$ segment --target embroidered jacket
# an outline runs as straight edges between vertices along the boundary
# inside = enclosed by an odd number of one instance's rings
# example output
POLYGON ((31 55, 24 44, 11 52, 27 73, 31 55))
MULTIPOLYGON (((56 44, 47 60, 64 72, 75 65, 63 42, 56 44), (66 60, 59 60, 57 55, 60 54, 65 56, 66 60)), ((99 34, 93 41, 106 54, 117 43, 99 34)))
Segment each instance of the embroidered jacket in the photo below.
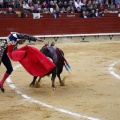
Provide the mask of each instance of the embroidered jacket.
POLYGON ((0 46, 0 62, 1 62, 3 55, 4 51, 7 47, 9 44, 13 44, 16 48, 18 44, 17 40, 20 39, 25 39, 31 41, 35 41, 36 43, 37 38, 27 34, 22 34, 15 32, 11 32, 11 34, 4 40, 0 46))

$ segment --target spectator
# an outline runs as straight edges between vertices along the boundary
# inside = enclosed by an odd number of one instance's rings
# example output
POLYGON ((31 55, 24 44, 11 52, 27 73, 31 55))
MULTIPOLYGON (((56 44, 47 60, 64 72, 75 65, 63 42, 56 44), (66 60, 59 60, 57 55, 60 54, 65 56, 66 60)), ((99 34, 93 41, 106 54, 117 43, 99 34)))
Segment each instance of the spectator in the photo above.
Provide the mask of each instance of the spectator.
POLYGON ((2 11, 0 11, 0 14, 4 14, 4 12, 2 11))
POLYGON ((104 5, 104 9, 108 9, 109 7, 108 1, 106 1, 104 5))
POLYGON ((3 0, 1 0, 0 4, 0 8, 5 8, 5 6, 3 2, 3 0))
POLYGON ((109 13, 108 9, 104 9, 103 13, 109 13))
POLYGON ((51 12, 49 10, 48 8, 47 8, 43 8, 42 12, 46 14, 51 12))
POLYGON ((15 10, 14 12, 13 10, 10 6, 6 12, 6 14, 16 14, 15 10))
POLYGON ((63 6, 63 2, 61 1, 58 2, 58 7, 61 9, 63 6))
POLYGON ((53 13, 53 11, 56 7, 54 3, 55 2, 51 0, 49 6, 48 6, 50 10, 50 13, 53 13))
POLYGON ((84 18, 88 18, 86 14, 86 11, 82 11, 82 13, 81 17, 84 18))
POLYGON ((34 5, 32 1, 33 0, 29 0, 28 4, 30 8, 31 7, 34 6, 34 5))
POLYGON ((67 9, 68 5, 67 1, 64 1, 63 4, 64 8, 67 9))
POLYGON ((23 1, 23 9, 27 9, 26 10, 30 9, 30 8, 27 2, 23 1))
POLYGON ((47 8, 48 8, 48 3, 47 5, 46 1, 43 1, 42 5, 42 9, 47 8))
POLYGON ((86 11, 87 10, 86 1, 87 0, 83 0, 83 4, 85 5, 81 6, 81 11, 86 11))
POLYGON ((98 8, 97 10, 96 8, 95 12, 95 16, 98 18, 101 17, 101 13, 98 8))
POLYGON ((98 8, 100 9, 104 9, 104 5, 103 5, 102 1, 99 1, 98 8))
POLYGON ((116 3, 116 8, 119 9, 120 7, 120 0, 117 5, 116 3))
POLYGON ((71 0, 68 2, 68 6, 72 7, 73 5, 73 1, 71 0))
POLYGON ((66 13, 72 13, 74 11, 72 11, 70 6, 68 6, 66 10, 66 13))
POLYGON ((19 0, 12 0, 9 6, 9 7, 16 8, 22 8, 22 5, 19 0))
POLYGON ((30 14, 31 13, 39 13, 39 11, 32 6, 30 8, 32 9, 28 10, 30 14))
POLYGON ((81 8, 84 4, 80 1, 82 0, 76 0, 78 1, 74 0, 72 1, 74 1, 74 5, 77 10, 78 6, 81 10, 81 8))
POLYGON ((71 13, 75 13, 75 11, 74 6, 71 6, 71 13))
POLYGON ((95 11, 96 10, 92 9, 90 15, 91 18, 96 18, 95 11))
POLYGON ((82 13, 81 9, 82 8, 78 7, 75 9, 75 13, 82 13))
POLYGON ((56 8, 58 8, 59 7, 57 3, 57 0, 54 0, 55 9, 56 8))
POLYGON ((60 13, 66 13, 66 10, 64 6, 63 6, 60 11, 60 13))
POLYGON ((34 4, 34 8, 38 10, 40 14, 42 12, 42 8, 40 0, 38 0, 36 4, 34 4))
POLYGON ((120 9, 118 9, 118 17, 120 17, 120 9))
POLYGON ((93 5, 91 0, 89 0, 87 6, 86 4, 87 10, 87 11, 91 12, 93 8, 93 5))
POLYGON ((90 16, 90 15, 89 11, 85 11, 87 18, 91 17, 90 16))
POLYGON ((55 10, 54 8, 53 14, 54 18, 59 18, 59 8, 58 6, 55 10))

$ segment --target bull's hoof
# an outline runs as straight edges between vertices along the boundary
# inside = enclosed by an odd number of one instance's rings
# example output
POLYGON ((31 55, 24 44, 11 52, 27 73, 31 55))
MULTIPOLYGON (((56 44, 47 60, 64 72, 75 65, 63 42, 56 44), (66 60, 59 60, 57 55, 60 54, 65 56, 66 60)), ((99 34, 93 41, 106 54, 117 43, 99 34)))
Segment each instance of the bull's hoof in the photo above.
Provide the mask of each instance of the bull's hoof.
POLYGON ((64 82, 62 82, 61 81, 60 86, 65 86, 64 82))
POLYGON ((37 81, 34 86, 36 88, 40 88, 40 82, 37 81))
POLYGON ((34 87, 34 85, 32 84, 30 84, 29 87, 34 87))
POLYGON ((55 90, 56 88, 57 87, 53 87, 52 85, 52 89, 55 90))

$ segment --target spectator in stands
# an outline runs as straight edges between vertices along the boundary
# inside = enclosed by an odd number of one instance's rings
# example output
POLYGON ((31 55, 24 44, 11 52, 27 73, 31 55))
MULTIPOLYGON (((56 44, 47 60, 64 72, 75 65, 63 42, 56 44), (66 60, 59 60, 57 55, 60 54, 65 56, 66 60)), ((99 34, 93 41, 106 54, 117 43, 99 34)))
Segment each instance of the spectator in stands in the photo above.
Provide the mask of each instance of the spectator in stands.
POLYGON ((81 9, 82 8, 78 7, 75 9, 75 13, 82 13, 81 9))
POLYGON ((39 11, 38 10, 34 8, 34 6, 29 7, 32 9, 28 10, 30 14, 31 13, 39 13, 39 11))
POLYGON ((16 13, 10 6, 6 12, 6 14, 16 14, 16 13))
POLYGON ((66 10, 64 6, 63 6, 60 11, 60 13, 66 13, 66 10))
POLYGON ((99 10, 100 9, 96 9, 95 11, 95 15, 97 18, 101 17, 101 13, 102 14, 99 10))
POLYGON ((48 14, 49 13, 50 13, 49 9, 47 8, 43 8, 42 13, 48 14))
POLYGON ((5 0, 3 1, 6 9, 7 8, 8 8, 11 2, 11 0, 5 0))
POLYGON ((88 19, 90 16, 90 15, 89 11, 86 10, 85 12, 88 19))
POLYGON ((16 8, 22 8, 23 5, 22 4, 19 0, 12 0, 9 6, 9 7, 16 8))
POLYGON ((81 8, 84 4, 80 1, 82 0, 76 0, 78 1, 74 0, 73 0, 74 4, 74 5, 76 9, 78 8, 82 9, 81 8))
POLYGON ((102 1, 99 1, 98 8, 100 9, 104 9, 104 5, 103 5, 102 1))
POLYGON ((104 9, 103 13, 109 13, 108 9, 104 9))
POLYGON ((89 0, 87 6, 86 4, 87 10, 87 11, 91 12, 93 8, 93 5, 91 0, 89 0))
POLYGON ((63 4, 64 8, 67 9, 68 5, 67 1, 64 1, 63 4))
POLYGON ((68 6, 73 7, 73 1, 71 0, 69 1, 68 2, 68 6))
POLYGON ((66 13, 71 13, 71 9, 69 5, 66 9, 66 13))
POLYGON ((74 6, 71 6, 71 13, 75 13, 75 11, 74 6))
POLYGON ((23 9, 29 10, 30 8, 27 2, 23 1, 23 9))
POLYGON ((104 9, 108 9, 109 7, 108 1, 106 1, 104 5, 104 9))
MULTIPOLYGON (((74 3, 75 9, 78 9, 79 8, 81 12, 81 8, 84 4, 81 2, 81 0, 78 0, 76 1, 76 0, 73 0, 74 3)), ((78 11, 78 10, 77 10, 78 11)), ((79 13, 79 12, 78 13, 79 13)))
POLYGON ((23 4, 22 0, 15 0, 16 8, 23 8, 23 4))
POLYGON ((92 9, 90 15, 91 18, 96 18, 95 11, 96 10, 92 9))
POLYGON ((54 18, 59 18, 59 7, 57 7, 57 8, 53 10, 53 14, 54 18))
POLYGON ((88 18, 87 14, 86 16, 86 11, 83 10, 82 13, 81 17, 84 18, 88 18))
POLYGON ((29 7, 35 6, 34 5, 33 3, 32 0, 29 0, 28 3, 29 7))
POLYGON ((0 11, 0 14, 4 14, 4 12, 2 11, 0 11))
POLYGON ((109 8, 114 9, 115 7, 115 5, 113 1, 112 0, 110 5, 109 3, 109 8))
POLYGON ((98 3, 94 0, 93 3, 93 9, 97 9, 98 7, 98 3))
POLYGON ((118 17, 120 17, 120 7, 118 10, 118 17))
POLYGON ((50 10, 50 13, 53 13, 53 11, 56 7, 53 0, 51 0, 49 5, 48 6, 50 10))
POLYGON ((116 8, 119 9, 120 7, 120 0, 117 5, 116 3, 116 8))
POLYGON ((34 8, 38 10, 40 14, 42 12, 42 8, 40 0, 38 0, 36 4, 34 4, 34 8))
POLYGON ((58 7, 61 9, 63 6, 63 2, 61 1, 58 2, 58 7))
POLYGON ((42 9, 47 8, 48 8, 48 3, 47 5, 46 1, 43 1, 42 5, 42 9))
POLYGON ((1 0, 0 3, 0 8, 5 8, 5 6, 3 0, 1 0))
POLYGON ((55 8, 58 8, 59 7, 57 3, 57 0, 54 0, 55 8))

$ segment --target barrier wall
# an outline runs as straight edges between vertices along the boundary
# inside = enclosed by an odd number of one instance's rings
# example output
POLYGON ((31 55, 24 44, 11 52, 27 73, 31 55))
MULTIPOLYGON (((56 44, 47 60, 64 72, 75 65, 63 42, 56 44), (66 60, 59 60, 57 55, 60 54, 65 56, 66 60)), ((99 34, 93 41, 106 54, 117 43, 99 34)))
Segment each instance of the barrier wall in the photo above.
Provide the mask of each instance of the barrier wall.
POLYGON ((0 37, 6 37, 11 32, 16 32, 25 33, 33 35, 54 35, 71 34, 86 34, 103 33, 120 33, 120 18, 118 17, 104 17, 102 18, 86 18, 88 19, 80 18, 73 18, 75 19, 67 18, 62 18, 58 19, 50 18, 39 19, 25 18, 6 18, 0 19, 0 37))

